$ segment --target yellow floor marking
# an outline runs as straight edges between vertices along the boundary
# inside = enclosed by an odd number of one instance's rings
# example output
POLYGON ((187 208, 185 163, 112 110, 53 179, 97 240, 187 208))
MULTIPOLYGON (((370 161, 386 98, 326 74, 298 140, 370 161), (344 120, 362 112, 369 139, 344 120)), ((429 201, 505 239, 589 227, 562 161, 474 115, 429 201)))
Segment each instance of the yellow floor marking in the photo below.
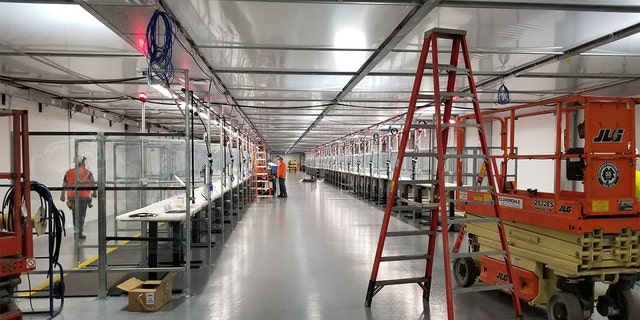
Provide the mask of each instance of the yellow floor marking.
MULTIPOLYGON (((33 288, 32 288, 30 292, 21 293, 20 297, 29 297, 38 292, 49 286, 49 280, 43 283, 33 288)), ((78 270, 89 265, 97 260, 98 260, 99 256, 97 255, 82 262, 75 267, 69 270, 78 270)), ((116 247, 112 247, 107 249, 106 253, 108 254, 118 249, 117 245, 116 247)), ((60 276, 58 275, 53 277, 53 281, 54 283, 60 280, 60 276)), ((131 241, 126 240, 120 242, 119 245, 124 245, 131 241)), ((140 237, 142 233, 138 233, 132 236, 135 237, 140 237)), ((69 274, 65 272, 64 276, 68 276, 69 274)), ((163 224, 162 222, 159 226, 163 224)))

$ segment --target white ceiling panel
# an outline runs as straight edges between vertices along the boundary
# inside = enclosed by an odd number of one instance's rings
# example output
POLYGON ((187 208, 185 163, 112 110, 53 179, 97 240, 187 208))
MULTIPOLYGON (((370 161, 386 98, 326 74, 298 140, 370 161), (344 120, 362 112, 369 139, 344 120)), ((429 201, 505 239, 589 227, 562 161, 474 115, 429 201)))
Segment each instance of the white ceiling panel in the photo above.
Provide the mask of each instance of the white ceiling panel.
MULTIPOLYGON (((434 27, 466 30, 474 78, 482 108, 501 108, 495 102, 498 89, 503 81, 511 94, 511 105, 572 94, 630 96, 640 96, 640 4, 635 1, 509 1, 379 1, 345 2, 329 0, 298 1, 194 0, 69 0, 69 4, 0 2, 0 83, 54 98, 52 105, 136 125, 141 121, 141 103, 136 98, 137 92, 146 91, 150 99, 146 104, 147 126, 157 130, 181 131, 184 118, 176 103, 148 85, 144 72, 148 63, 144 55, 150 42, 145 32, 156 7, 166 12, 178 41, 172 42, 171 60, 175 71, 171 89, 181 95, 186 82, 198 98, 200 108, 211 107, 214 113, 224 113, 227 121, 252 132, 273 152, 301 152, 357 131, 400 124, 407 109, 425 31, 434 27)), ((421 101, 416 116, 427 120, 434 111, 427 101, 421 101)), ((438 42, 441 62, 449 60, 450 43, 438 42)), ((425 94, 433 90, 433 78, 427 72, 421 87, 425 94)), ((467 104, 457 100, 455 106, 458 113, 468 112, 467 104)), ((162 38, 169 31, 159 26, 155 39, 162 38)), ((460 81, 456 88, 466 90, 466 81, 460 81)))

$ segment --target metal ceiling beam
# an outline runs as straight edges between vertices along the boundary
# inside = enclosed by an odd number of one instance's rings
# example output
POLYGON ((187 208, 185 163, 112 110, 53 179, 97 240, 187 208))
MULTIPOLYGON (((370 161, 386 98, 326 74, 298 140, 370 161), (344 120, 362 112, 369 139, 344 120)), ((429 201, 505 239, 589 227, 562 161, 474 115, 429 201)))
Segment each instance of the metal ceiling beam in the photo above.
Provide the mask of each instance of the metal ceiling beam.
POLYGON ((0 3, 17 3, 36 4, 74 4, 76 3, 72 0, 0 0, 0 3))
MULTIPOLYGON (((219 83, 223 90, 222 90, 224 95, 237 106, 239 105, 235 98, 229 90, 227 86, 222 80, 215 70, 210 64, 208 60, 204 58, 202 54, 195 45, 195 43, 189 34, 182 26, 171 10, 167 7, 163 6, 164 11, 168 13, 172 18, 175 23, 177 28, 180 32, 187 40, 188 44, 195 53, 194 60, 196 55, 204 64, 209 72, 211 72, 212 77, 219 83)), ((261 139, 263 144, 266 146, 266 142, 259 131, 255 127, 249 118, 249 117, 244 114, 243 110, 239 107, 233 108, 238 112, 243 119, 252 129, 259 139, 261 139)))
POLYGON ((607 12, 618 13, 636 13, 640 12, 640 5, 611 5, 589 4, 578 3, 572 4, 565 1, 558 1, 558 3, 549 3, 527 2, 516 1, 512 2, 486 1, 447 0, 443 0, 439 6, 443 7, 470 8, 495 9, 525 10, 550 10, 573 11, 607 12))
POLYGON ((640 31, 640 23, 638 23, 633 25, 605 35, 593 40, 566 50, 560 55, 547 56, 512 69, 504 73, 500 76, 487 79, 476 82, 476 87, 480 88, 489 84, 493 84, 494 83, 510 77, 518 76, 530 70, 561 60, 567 59, 593 49, 636 34, 640 31))
MULTIPOLYGON (((390 52, 394 48, 431 12, 435 8, 443 1, 441 0, 428 0, 423 2, 418 6, 414 7, 404 18, 381 44, 378 48, 360 68, 357 73, 334 98, 333 102, 337 103, 349 94, 353 88, 373 70, 390 52)), ((287 151, 287 152, 294 148, 322 119, 326 115, 331 111, 332 106, 328 106, 309 127, 287 151)))
POLYGON ((325 4, 350 4, 373 5, 418 5, 418 1, 414 0, 366 0, 368 1, 360 0, 231 0, 237 2, 254 2, 277 3, 302 3, 325 4))
MULTIPOLYGON (((358 76, 360 72, 348 72, 300 70, 277 70, 255 69, 218 69, 218 73, 251 74, 278 75, 310 75, 333 76, 358 76)), ((594 73, 590 74, 576 73, 546 73, 526 72, 518 75, 518 77, 525 78, 529 77, 534 78, 538 78, 542 77, 547 78, 629 78, 636 77, 636 75, 630 74, 604 73, 594 73)), ((410 77, 415 77, 415 72, 377 71, 379 72, 369 72, 366 76, 387 76, 410 77)), ((501 76, 505 72, 495 71, 483 71, 479 72, 474 72, 474 76, 501 76)), ((313 100, 298 98, 291 98, 297 100, 283 100, 284 101, 315 101, 326 102, 330 100, 317 99, 313 100)), ((252 98, 238 98, 239 101, 247 101, 252 98)), ((268 100, 269 98, 255 98, 256 101, 268 100)), ((424 75, 431 75, 431 72, 425 71, 424 75)), ((558 56, 564 55, 566 53, 560 53, 558 56)), ((281 100, 281 98, 270 98, 277 99, 281 100)))
POLYGON ((79 57, 102 58, 124 58, 128 57, 137 58, 143 57, 143 54, 127 53, 115 53, 93 52, 52 52, 30 51, 23 51, 19 52, 9 51, 0 51, 0 56, 31 56, 54 57, 79 57))

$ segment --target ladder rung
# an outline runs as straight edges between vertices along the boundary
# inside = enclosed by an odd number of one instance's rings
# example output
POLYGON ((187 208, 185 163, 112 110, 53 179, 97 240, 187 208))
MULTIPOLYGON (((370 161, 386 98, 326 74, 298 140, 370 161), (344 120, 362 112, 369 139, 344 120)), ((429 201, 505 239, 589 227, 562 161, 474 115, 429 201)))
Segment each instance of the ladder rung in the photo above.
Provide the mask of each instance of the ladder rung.
MULTIPOLYGON (((449 100, 454 97, 459 99, 466 98, 474 98, 475 96, 473 93, 469 92, 464 92, 459 91, 455 92, 441 92, 440 95, 440 99, 443 100, 449 100)), ((433 94, 419 94, 418 96, 418 100, 425 100, 434 101, 435 99, 435 95, 433 94)))
POLYGON ((448 220, 449 224, 461 224, 472 223, 470 224, 477 223, 496 223, 500 221, 500 219, 495 217, 487 217, 485 218, 460 218, 452 219, 448 220))
POLYGON ((272 196, 270 195, 258 195, 259 198, 269 198, 272 196))
POLYGON ((399 206, 394 206, 392 207, 392 211, 396 211, 411 210, 418 211, 419 207, 411 205, 397 205, 399 206))
POLYGON ((420 230, 402 231, 397 231, 387 232, 387 237, 409 236, 422 235, 432 235, 434 234, 433 230, 425 229, 424 230, 420 230))
POLYGON ((434 124, 412 124, 412 126, 411 127, 415 129, 435 129, 436 127, 436 125, 434 124))
MULTIPOLYGON (((442 123, 441 125, 442 127, 455 128, 479 128, 481 124, 471 122, 455 123, 450 123, 446 122, 448 123, 442 123)), ((436 124, 412 124, 411 128, 418 129, 436 129, 436 124)))
POLYGON ((470 92, 454 91, 452 92, 442 92, 440 93, 441 97, 441 99, 445 99, 454 97, 459 98, 473 98, 475 97, 474 93, 470 92))
POLYGON ((438 203, 427 202, 427 203, 418 202, 404 198, 400 197, 396 197, 398 201, 406 203, 408 207, 413 207, 429 209, 436 209, 440 207, 440 204, 438 203))
POLYGON ((505 250, 497 250, 493 251, 487 251, 471 252, 467 252, 451 253, 450 255, 451 259, 463 258, 468 257, 473 257, 494 256, 503 256, 507 253, 506 252, 505 250))
POLYGON ((450 191, 456 190, 471 191, 491 191, 494 189, 490 186, 472 186, 468 185, 470 186, 455 186, 445 187, 445 190, 450 191))
POLYGON ((445 159, 449 158, 462 159, 485 159, 487 158, 486 155, 482 154, 445 154, 444 157, 445 159))
POLYGON ((458 128, 479 128, 481 124, 469 122, 465 122, 463 123, 443 123, 442 125, 443 127, 458 128))
MULTIPOLYGON (((452 65, 446 64, 437 64, 438 70, 449 72, 454 71, 459 74, 469 75, 469 69, 465 68, 456 67, 452 65)), ((434 65, 432 63, 428 63, 426 64, 425 65, 425 69, 429 69, 433 70, 434 65)))
POLYGON ((447 202, 453 202, 457 204, 472 205, 493 205, 493 201, 472 201, 457 199, 451 198, 447 198, 447 202))
POLYGON ((411 254, 409 255, 403 255, 389 256, 385 256, 381 257, 380 261, 383 262, 396 261, 417 260, 423 260, 430 259, 432 255, 426 254, 411 254))
POLYGON ((436 157, 438 153, 434 152, 405 152, 404 156, 407 157, 436 157))
POLYGON ((438 182, 438 180, 432 179, 424 179, 422 180, 400 180, 396 183, 399 185, 406 184, 434 184, 438 182))
POLYGON ((394 285, 400 284, 417 283, 428 282, 430 279, 426 277, 419 277, 415 278, 405 278, 401 279, 383 280, 379 280, 375 282, 375 285, 379 286, 394 285))
POLYGON ((467 293, 478 292, 498 290, 505 290, 512 289, 513 287, 512 283, 509 283, 505 284, 483 285, 477 285, 469 287, 461 287, 453 288, 452 290, 453 294, 462 294, 467 293))

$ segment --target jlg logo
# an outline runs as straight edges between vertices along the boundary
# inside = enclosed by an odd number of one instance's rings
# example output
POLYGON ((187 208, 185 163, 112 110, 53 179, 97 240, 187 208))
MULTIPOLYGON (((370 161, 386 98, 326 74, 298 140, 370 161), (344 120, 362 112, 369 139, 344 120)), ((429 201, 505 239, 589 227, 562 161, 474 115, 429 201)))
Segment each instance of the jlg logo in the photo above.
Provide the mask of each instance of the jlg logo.
POLYGON ((565 213, 571 213, 572 209, 572 206, 566 205, 561 205, 561 206, 558 211, 558 212, 565 213))
POLYGON ((507 282, 509 278, 508 279, 508 275, 501 272, 498 272, 497 276, 496 277, 497 279, 502 281, 507 282))
POLYGON ((600 130, 597 136, 593 140, 593 142, 620 142, 622 139, 624 131, 624 129, 600 129, 600 130))

